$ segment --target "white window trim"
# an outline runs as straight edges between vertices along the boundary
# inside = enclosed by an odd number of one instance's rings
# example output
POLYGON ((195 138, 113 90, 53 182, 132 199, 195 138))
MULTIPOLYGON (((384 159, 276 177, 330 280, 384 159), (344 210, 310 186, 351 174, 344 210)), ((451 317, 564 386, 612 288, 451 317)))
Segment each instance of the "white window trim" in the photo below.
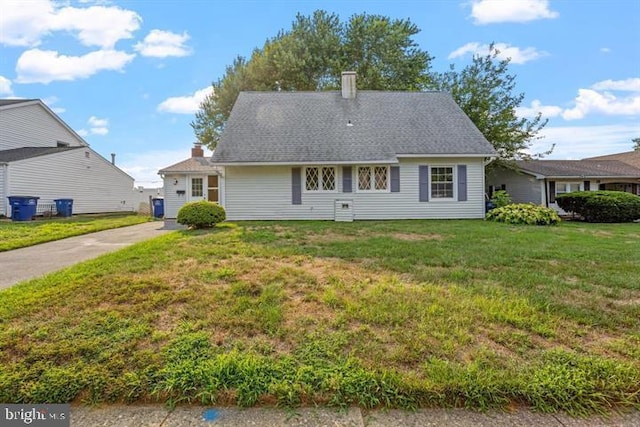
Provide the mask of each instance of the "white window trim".
POLYGON ((369 165, 357 165, 353 168, 352 175, 352 182, 355 186, 355 192, 360 193, 390 193, 390 175, 391 171, 389 165, 379 165, 371 164, 369 165), (386 189, 375 189, 375 167, 385 167, 387 171, 386 189), (371 189, 359 189, 359 168, 367 168, 371 169, 371 189))
POLYGON ((338 193, 338 167, 334 165, 311 165, 303 167, 303 178, 302 189, 303 193, 315 194, 324 193, 338 193), (326 190, 322 188, 322 168, 334 168, 334 190, 326 190), (318 168, 318 182, 319 190, 307 190, 307 170, 312 168, 318 168))
POLYGON ((429 171, 428 169, 429 179, 429 201, 436 202, 446 202, 457 201, 457 165, 445 164, 441 165, 437 164, 435 165, 429 165, 429 171), (432 193, 432 185, 433 183, 432 178, 432 168, 452 168, 452 176, 453 196, 445 198, 439 197, 434 197, 432 193))
POLYGON ((555 195, 565 194, 569 192, 566 191, 562 192, 558 192, 559 185, 565 185, 565 190, 567 185, 578 185, 578 190, 576 191, 583 191, 583 183, 575 181, 559 181, 561 182, 556 181, 555 188, 555 195))

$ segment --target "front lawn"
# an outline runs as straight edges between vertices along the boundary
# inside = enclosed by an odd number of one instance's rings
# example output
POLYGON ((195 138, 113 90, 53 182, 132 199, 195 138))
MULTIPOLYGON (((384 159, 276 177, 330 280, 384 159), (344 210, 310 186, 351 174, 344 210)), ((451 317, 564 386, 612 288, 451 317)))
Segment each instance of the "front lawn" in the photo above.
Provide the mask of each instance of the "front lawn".
POLYGON ((146 222, 151 220, 148 216, 129 214, 84 215, 67 218, 40 219, 35 221, 15 222, 8 220, 0 220, 0 252, 79 235, 146 222))
POLYGON ((31 282, 0 292, 0 402, 140 402, 145 401, 283 405, 315 404, 401 407, 458 406, 483 409, 525 404, 542 411, 564 410, 576 415, 640 406, 640 224, 613 225, 565 223, 557 227, 514 226, 480 221, 391 221, 346 223, 316 222, 229 223, 210 231, 175 232, 31 282))

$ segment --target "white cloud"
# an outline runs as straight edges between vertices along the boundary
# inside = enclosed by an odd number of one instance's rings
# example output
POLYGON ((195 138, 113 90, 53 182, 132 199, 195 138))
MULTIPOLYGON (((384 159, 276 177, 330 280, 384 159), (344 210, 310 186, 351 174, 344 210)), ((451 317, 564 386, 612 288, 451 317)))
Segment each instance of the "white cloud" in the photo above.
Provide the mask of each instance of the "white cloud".
POLYGON ((556 144, 553 153, 547 158, 554 159, 578 159, 627 151, 631 151, 633 144, 630 140, 640 135, 640 123, 620 124, 596 126, 575 126, 545 127, 541 132, 545 139, 535 141, 531 148, 530 153, 542 152, 548 149, 552 144, 556 144))
POLYGON ((93 6, 85 8, 78 8, 66 6, 64 2, 58 3, 48 0, 30 0, 26 3, 21 0, 3 0, 0 18, 0 44, 15 46, 38 46, 49 33, 56 31, 71 32, 84 46, 98 46, 104 49, 112 49, 118 40, 132 38, 132 33, 140 28, 142 18, 135 12, 115 6, 93 6))
MULTIPOLYGON (((516 64, 522 64, 548 55, 548 53, 544 51, 539 51, 533 47, 521 48, 503 43, 495 43, 494 47, 498 52, 498 58, 503 59, 510 59, 511 63, 516 64)), ((486 44, 481 44, 477 42, 471 42, 462 46, 449 54, 448 59, 452 59, 470 54, 474 56, 478 55, 483 56, 490 54, 490 45, 486 44)))
POLYGON ((180 34, 154 29, 145 37, 143 41, 136 44, 133 48, 143 56, 152 57, 163 58, 172 56, 177 57, 187 56, 191 54, 191 49, 184 44, 191 38, 186 32, 180 34))
POLYGON ((542 19, 553 19, 559 16, 558 12, 550 10, 548 0, 472 0, 471 5, 471 15, 474 19, 474 23, 481 25, 486 24, 510 22, 522 23, 542 19))
POLYGON ((0 96, 12 96, 13 92, 11 86, 12 84, 10 80, 2 76, 0 76, 0 96))
POLYGON ((602 47, 601 49, 600 47, 600 52, 606 54, 611 52, 611 49, 607 47, 602 47))
POLYGON ((100 119, 92 115, 87 121, 89 128, 88 130, 83 128, 77 131, 80 136, 85 137, 91 135, 98 135, 102 136, 107 135, 109 131, 107 126, 108 126, 108 119, 100 119))
POLYGON ((82 56, 70 56, 62 55, 55 51, 46 51, 38 49, 32 49, 23 53, 16 64, 17 82, 22 83, 42 83, 47 84, 53 81, 69 81, 81 78, 86 78, 100 71, 107 70, 121 71, 136 55, 113 50, 101 50, 91 52, 82 56))
POLYGON ((50 97, 42 98, 42 102, 48 106, 54 113, 59 114, 66 112, 66 109, 62 107, 54 107, 53 105, 57 103, 59 101, 58 97, 54 96, 48 96, 50 97))
POLYGON ((519 107, 515 110, 518 117, 534 117, 541 113, 543 118, 549 118, 558 116, 562 114, 563 110, 560 106, 548 106, 542 105, 539 100, 533 100, 530 107, 519 107))
POLYGON ((636 93, 630 96, 620 98, 608 92, 601 92, 591 89, 578 89, 578 95, 575 99, 575 107, 567 109, 562 113, 562 117, 566 120, 571 120, 582 119, 587 115, 592 113, 608 115, 640 115, 640 93, 636 93))
POLYGON ((158 105, 157 109, 161 112, 164 112, 180 114, 193 114, 199 110, 200 103, 212 92, 212 87, 208 87, 197 91, 192 95, 177 97, 172 97, 168 98, 158 105))
MULTIPOLYGON (((146 187, 160 187, 163 185, 161 177, 157 173, 161 169, 189 158, 191 146, 187 143, 183 149, 173 150, 161 150, 138 153, 123 153, 120 157, 120 161, 118 166, 130 175, 134 177, 136 186, 143 185, 146 187)), ((212 153, 209 151, 205 151, 205 157, 209 157, 212 153)))
POLYGON ((612 80, 610 79, 598 82, 591 86, 591 89, 598 90, 630 91, 635 92, 640 92, 640 78, 630 78, 625 80, 612 80))

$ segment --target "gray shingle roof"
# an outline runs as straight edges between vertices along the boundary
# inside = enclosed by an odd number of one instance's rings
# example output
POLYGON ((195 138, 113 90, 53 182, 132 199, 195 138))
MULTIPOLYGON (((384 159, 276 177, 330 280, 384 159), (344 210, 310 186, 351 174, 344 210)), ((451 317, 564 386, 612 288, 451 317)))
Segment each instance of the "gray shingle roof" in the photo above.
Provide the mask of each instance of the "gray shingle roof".
POLYGON ((201 157, 193 157, 188 159, 167 167, 160 170, 159 173, 174 173, 197 172, 211 172, 213 167, 209 158, 201 157))
POLYGON ((495 150, 458 106, 449 94, 440 92, 394 92, 358 91, 355 99, 343 99, 340 92, 240 92, 212 159, 213 163, 275 163, 346 162, 397 162, 397 155, 495 155, 495 150))
POLYGON ((625 152, 607 155, 594 157, 585 160, 617 160, 631 165, 635 167, 640 168, 640 151, 631 151, 629 152, 625 152))
POLYGON ((8 105, 16 104, 21 103, 34 101, 36 99, 0 99, 0 107, 8 105))
POLYGON ((584 160, 546 160, 516 161, 517 165, 523 170, 528 172, 547 177, 627 177, 640 178, 640 169, 620 161, 616 160, 594 160, 586 159, 584 160))
POLYGON ((0 162, 5 163, 27 159, 40 156, 52 154, 56 153, 85 147, 77 146, 75 147, 27 147, 5 150, 0 150, 0 162))

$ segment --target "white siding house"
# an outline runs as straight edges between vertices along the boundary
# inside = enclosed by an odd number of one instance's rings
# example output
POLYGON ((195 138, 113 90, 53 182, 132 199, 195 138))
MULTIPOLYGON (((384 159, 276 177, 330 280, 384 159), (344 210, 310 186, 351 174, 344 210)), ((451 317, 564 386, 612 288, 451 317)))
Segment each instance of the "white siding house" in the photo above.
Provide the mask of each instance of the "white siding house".
MULTIPOLYGON (((498 154, 448 93, 436 92, 395 92, 355 91, 355 73, 347 72, 343 74, 342 92, 240 92, 210 163, 220 168, 221 201, 230 220, 293 219, 308 219, 341 221, 375 219, 480 218, 484 217, 484 166, 498 154)), ((189 192, 189 183, 178 180, 176 186, 186 185, 185 192, 189 192)))
POLYGON ((352 220, 379 219, 428 219, 453 217, 458 218, 481 218, 484 214, 484 158, 430 158, 419 158, 401 159, 397 165, 389 166, 399 168, 399 190, 392 192, 388 184, 386 190, 360 191, 355 185, 350 192, 344 192, 345 173, 351 173, 351 183, 355 182, 356 167, 335 167, 337 174, 335 191, 306 191, 303 184, 300 204, 292 204, 292 166, 248 166, 244 167, 230 166, 225 167, 224 191, 226 195, 225 208, 229 218, 239 220, 315 219, 320 220, 340 220, 343 203, 347 202, 352 213, 352 220), (432 198, 420 202, 419 175, 420 166, 435 167, 452 167, 455 176, 458 172, 458 166, 466 166, 467 182, 466 200, 460 202, 457 185, 451 198, 432 198))
POLYGON ((224 203, 223 178, 221 174, 221 169, 212 165, 209 158, 205 158, 203 150, 200 144, 196 144, 192 149, 192 156, 188 159, 162 169, 158 173, 163 177, 164 187, 164 217, 168 219, 175 219, 180 208, 186 203, 195 201, 206 200, 222 204, 224 203))
POLYGON ((64 198, 73 199, 73 213, 93 213, 133 211, 134 207, 133 178, 91 149, 89 145, 39 100, 0 100, 0 184, 0 215, 10 216, 11 212, 7 196, 28 196, 39 197, 39 204, 51 204, 55 199, 64 198))
POLYGON ((519 161, 515 163, 516 169, 496 168, 486 178, 489 195, 495 190, 505 189, 515 203, 532 203, 552 208, 561 214, 566 214, 555 201, 557 195, 577 191, 614 190, 640 194, 640 169, 624 162, 617 160, 583 159, 585 160, 541 160, 519 161))

